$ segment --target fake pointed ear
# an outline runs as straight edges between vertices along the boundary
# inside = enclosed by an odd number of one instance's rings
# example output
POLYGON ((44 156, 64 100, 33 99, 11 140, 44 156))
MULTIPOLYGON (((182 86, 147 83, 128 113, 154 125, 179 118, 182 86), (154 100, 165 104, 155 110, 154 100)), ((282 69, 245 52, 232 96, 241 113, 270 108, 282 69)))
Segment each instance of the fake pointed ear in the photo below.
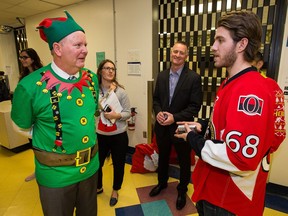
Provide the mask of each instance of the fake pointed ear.
POLYGON ((237 49, 239 52, 243 52, 246 48, 249 42, 250 41, 246 38, 242 38, 237 44, 237 49))

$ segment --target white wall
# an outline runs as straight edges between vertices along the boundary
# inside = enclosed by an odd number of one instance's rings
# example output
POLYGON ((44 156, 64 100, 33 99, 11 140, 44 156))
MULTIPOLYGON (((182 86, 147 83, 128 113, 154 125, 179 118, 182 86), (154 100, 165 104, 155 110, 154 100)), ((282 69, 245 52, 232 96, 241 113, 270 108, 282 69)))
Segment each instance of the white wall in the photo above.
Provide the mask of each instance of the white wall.
POLYGON ((151 80, 152 72, 152 2, 136 0, 115 0, 116 24, 116 47, 114 43, 113 1, 114 0, 91 0, 86 2, 81 3, 58 10, 51 11, 47 13, 30 17, 26 19, 26 28, 28 40, 28 46, 35 49, 45 64, 49 63, 52 59, 47 43, 40 39, 39 32, 35 31, 36 27, 44 18, 51 17, 65 17, 63 10, 67 10, 75 20, 85 31, 88 44, 88 49, 89 53, 86 60, 86 67, 96 72, 96 52, 100 52, 105 51, 106 57, 116 62, 117 66, 117 77, 119 82, 124 85, 130 99, 131 106, 137 107, 136 131, 128 131, 129 139, 129 145, 133 147, 137 144, 142 143, 146 143, 147 139, 143 137, 143 131, 147 131, 147 80, 151 80), (132 49, 137 49, 141 54, 141 76, 127 76, 127 52, 132 49), (117 57, 115 60, 115 53, 117 57))
POLYGON ((27 18, 26 21, 26 27, 28 42, 28 46, 34 48, 38 53, 41 59, 47 64, 51 61, 52 57, 47 43, 42 40, 39 35, 39 32, 35 30, 38 25, 44 18, 53 17, 66 17, 64 10, 67 10, 79 25, 84 29, 86 33, 86 37, 88 44, 88 55, 86 59, 86 65, 84 66, 95 72, 97 71, 96 64, 96 52, 106 52, 106 58, 114 59, 114 46, 113 23, 113 7, 112 0, 92 0, 70 6, 27 18))
POLYGON ((119 73, 118 74, 119 80, 125 87, 129 95, 132 107, 136 107, 137 114, 136 119, 136 127, 135 131, 128 131, 131 146, 135 146, 135 144, 143 143, 147 143, 147 139, 143 137, 143 131, 147 132, 147 81, 152 79, 152 1, 132 0, 116 0, 115 9, 116 7, 116 47, 117 65, 119 73), (140 54, 139 56, 141 63, 141 76, 132 76, 127 74, 128 53, 135 52, 140 54))
MULTIPOLYGON (((287 155, 288 149, 288 130, 287 133, 286 138, 282 144, 279 148, 278 151, 273 154, 273 157, 269 181, 270 182, 277 184, 283 185, 284 186, 288 186, 288 172, 286 166, 287 164, 288 166, 288 159, 287 155)), ((286 16, 286 21, 284 33, 284 38, 282 48, 280 64, 279 71, 280 71, 278 79, 278 83, 282 89, 283 90, 284 90, 284 86, 288 87, 288 72, 287 74, 288 63, 287 61, 288 57, 288 12, 286 16)), ((288 96, 286 96, 285 103, 285 113, 286 127, 286 131, 288 128, 288 96)))
POLYGON ((14 91, 19 79, 19 72, 17 56, 15 44, 14 35, 13 30, 12 32, 5 34, 0 34, 0 71, 4 71, 6 76, 7 74, 9 78, 10 90, 14 91))

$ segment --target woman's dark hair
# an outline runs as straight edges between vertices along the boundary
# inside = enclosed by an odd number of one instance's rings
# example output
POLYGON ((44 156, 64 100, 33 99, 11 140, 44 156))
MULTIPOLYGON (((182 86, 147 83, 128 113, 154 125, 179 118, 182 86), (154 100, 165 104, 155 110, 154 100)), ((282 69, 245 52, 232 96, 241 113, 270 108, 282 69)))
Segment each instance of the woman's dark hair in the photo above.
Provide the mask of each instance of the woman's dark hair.
POLYGON ((265 62, 264 61, 263 54, 259 51, 258 51, 255 56, 255 60, 256 62, 261 61, 265 62))
POLYGON ((108 62, 112 64, 113 64, 113 65, 115 69, 115 75, 113 81, 116 85, 124 89, 124 86, 118 83, 118 81, 116 79, 116 67, 113 61, 109 59, 104 59, 106 60, 101 61, 99 65, 97 70, 97 74, 99 85, 102 83, 102 70, 105 64, 108 62))
MULTIPOLYGON (((41 60, 40 59, 40 58, 35 50, 31 48, 26 48, 28 49, 21 50, 20 54, 21 53, 26 52, 29 58, 30 56, 31 60, 33 60, 32 64, 31 65, 32 69, 33 67, 33 71, 34 71, 44 66, 43 65, 43 64, 41 60)), ((21 69, 20 76, 19 80, 20 80, 26 76, 30 73, 29 69, 27 67, 23 67, 22 63, 21 65, 21 69)))

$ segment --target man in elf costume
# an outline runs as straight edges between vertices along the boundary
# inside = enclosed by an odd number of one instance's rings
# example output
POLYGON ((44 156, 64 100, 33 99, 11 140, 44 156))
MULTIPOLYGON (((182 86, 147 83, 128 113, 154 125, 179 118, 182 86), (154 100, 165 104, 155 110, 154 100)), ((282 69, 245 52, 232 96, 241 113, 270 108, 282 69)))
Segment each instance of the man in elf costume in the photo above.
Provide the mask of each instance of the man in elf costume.
POLYGON ((99 166, 98 151, 98 145, 96 139, 94 117, 95 112, 98 108, 98 85, 97 76, 92 72, 84 67, 85 59, 87 55, 87 44, 84 30, 76 23, 69 13, 65 11, 67 17, 49 18, 44 19, 38 26, 41 38, 48 43, 53 57, 52 63, 34 72, 19 82, 14 93, 11 117, 18 131, 32 134, 36 171, 36 177, 39 188, 41 202, 44 215, 52 216, 59 215, 72 215, 76 207, 76 215, 97 216, 97 174, 99 166))

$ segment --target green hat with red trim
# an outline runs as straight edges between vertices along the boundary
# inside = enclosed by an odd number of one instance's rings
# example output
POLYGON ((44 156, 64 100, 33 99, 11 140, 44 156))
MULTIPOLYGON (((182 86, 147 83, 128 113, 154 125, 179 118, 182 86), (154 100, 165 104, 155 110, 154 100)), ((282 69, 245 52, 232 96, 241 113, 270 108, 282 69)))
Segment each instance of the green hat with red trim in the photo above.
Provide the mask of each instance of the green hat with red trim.
POLYGON ((51 50, 52 50, 54 42, 58 42, 70 34, 77 31, 81 31, 85 33, 85 32, 82 27, 79 26, 74 20, 70 14, 66 11, 64 11, 67 17, 47 18, 46 18, 41 22, 37 28, 38 29, 39 29, 40 36, 43 40, 49 44, 50 51, 51 50))

